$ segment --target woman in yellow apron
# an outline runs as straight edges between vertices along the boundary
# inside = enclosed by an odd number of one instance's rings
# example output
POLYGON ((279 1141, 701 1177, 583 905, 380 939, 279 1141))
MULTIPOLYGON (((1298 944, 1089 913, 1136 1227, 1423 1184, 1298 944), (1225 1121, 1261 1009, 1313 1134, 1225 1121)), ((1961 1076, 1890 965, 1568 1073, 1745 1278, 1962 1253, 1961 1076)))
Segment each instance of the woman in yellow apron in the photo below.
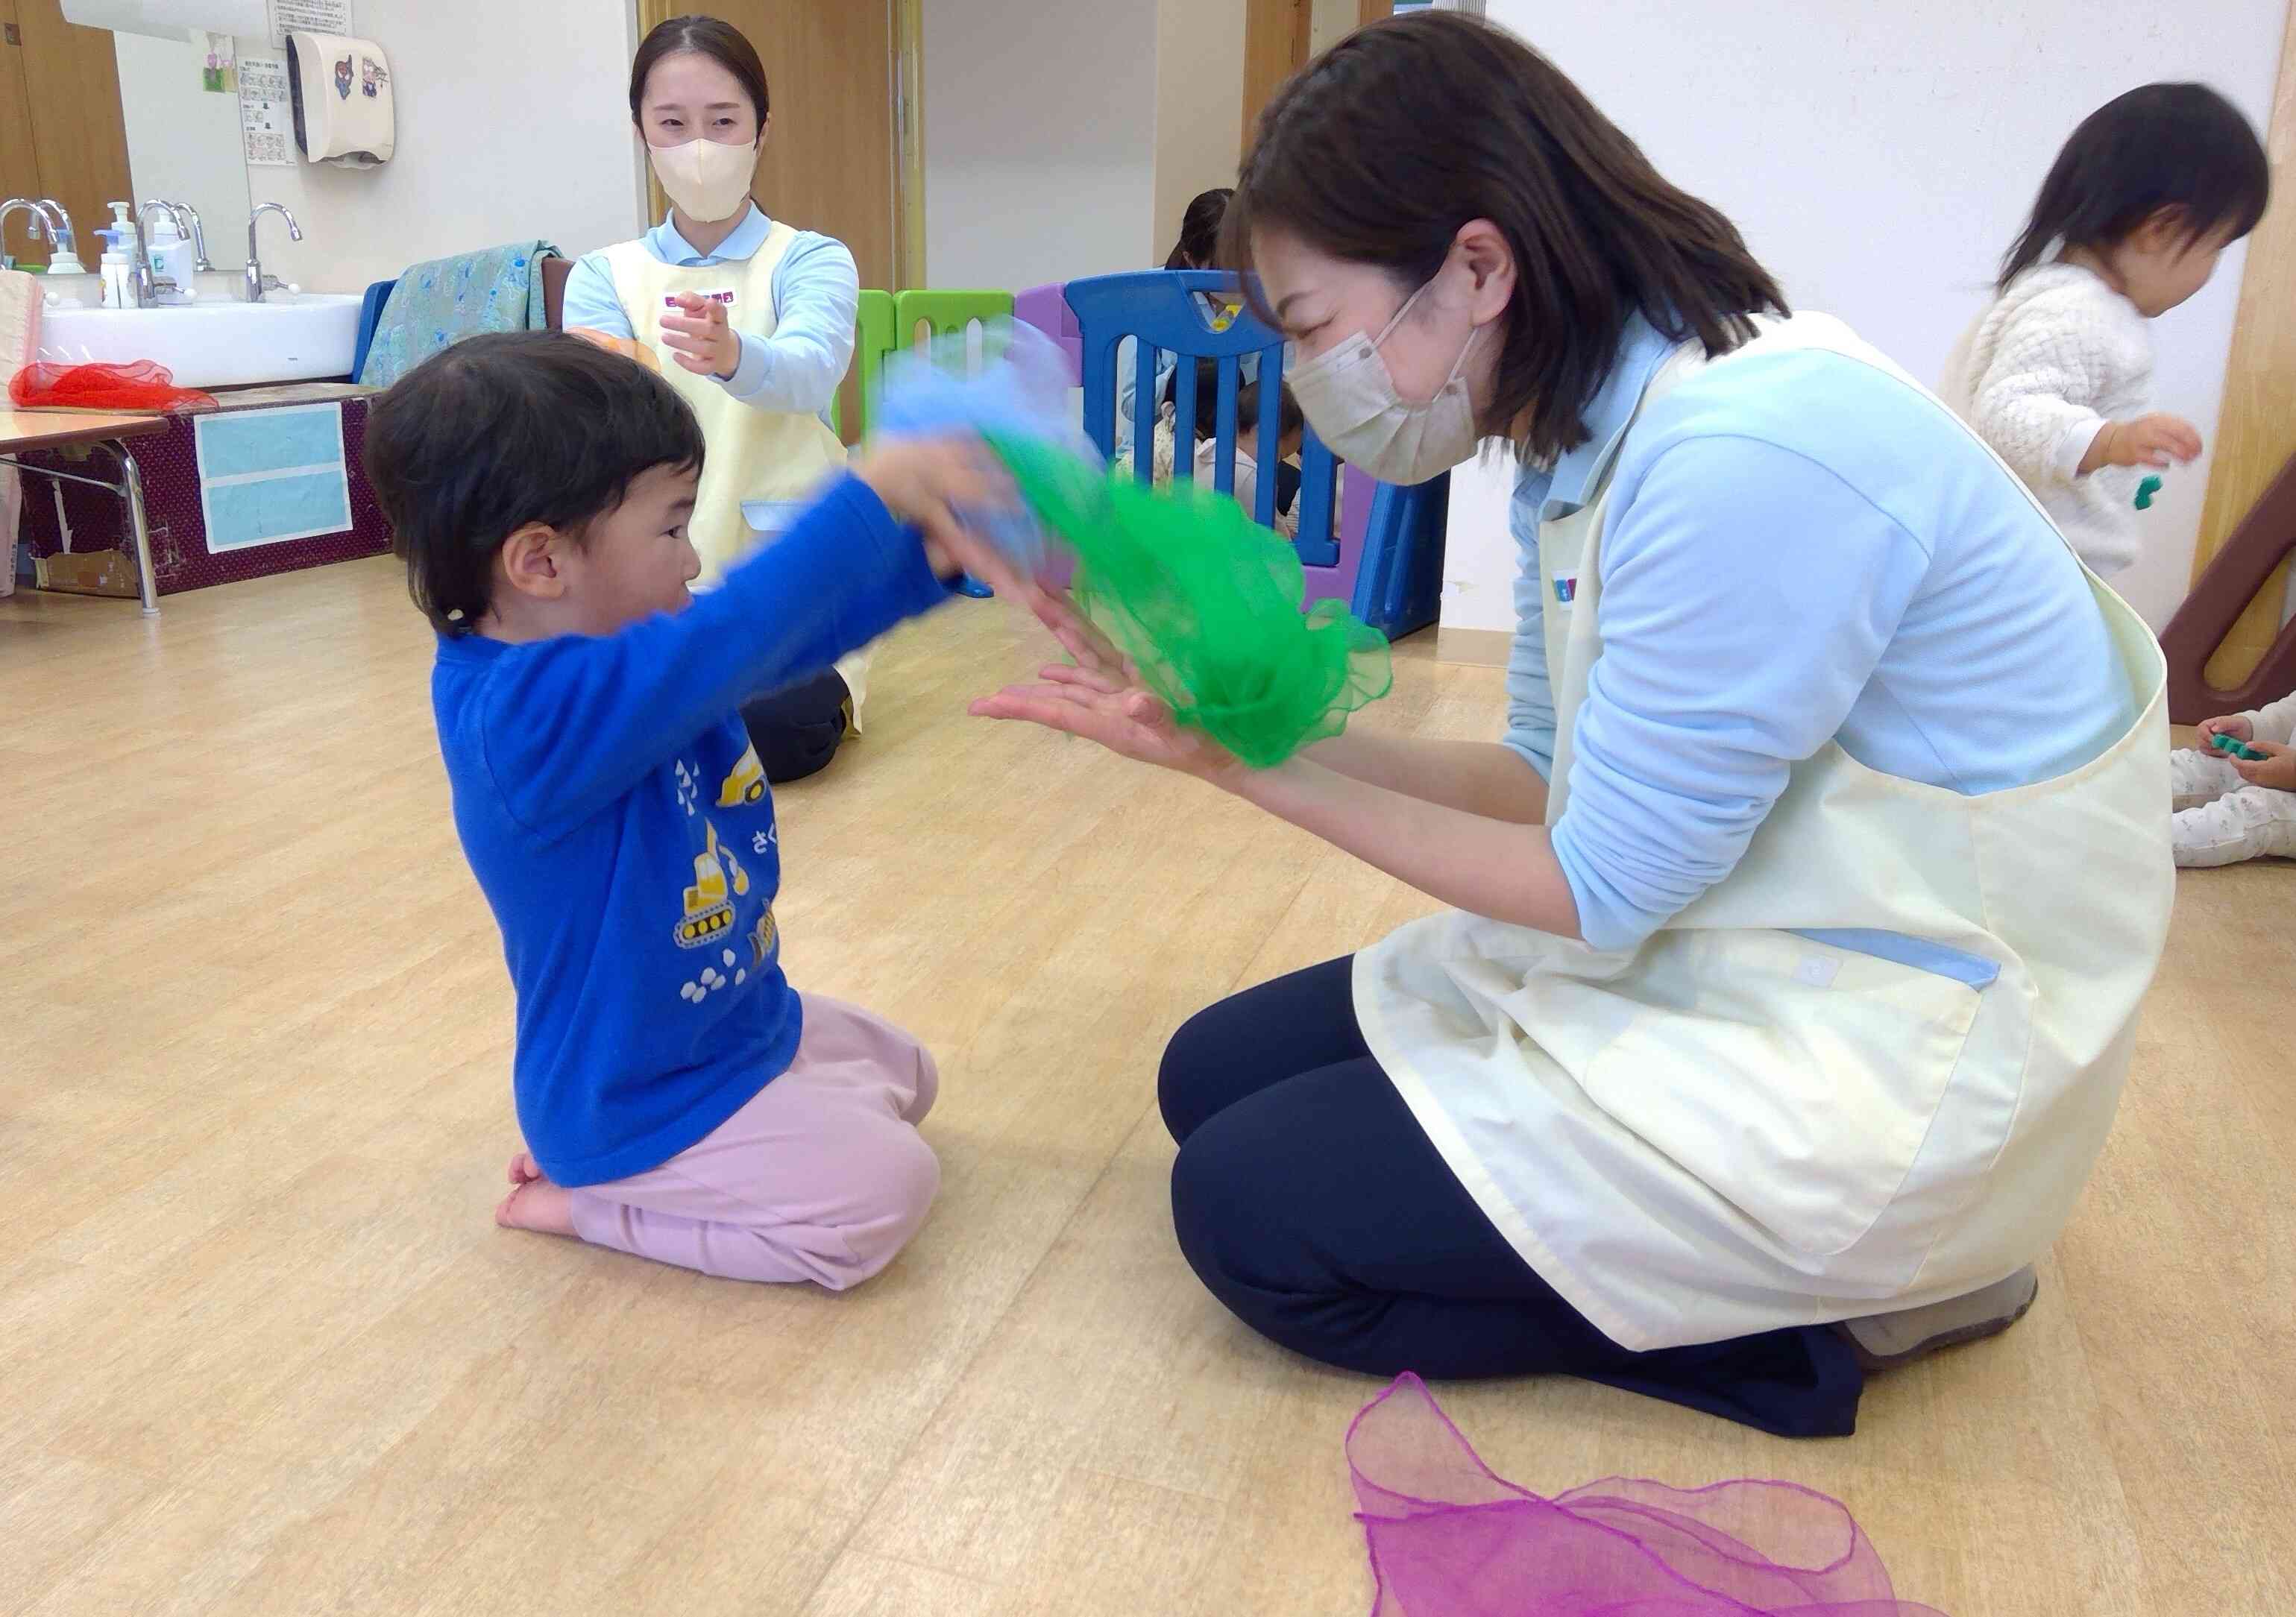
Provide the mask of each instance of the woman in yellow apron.
MULTIPOLYGON (((770 219, 749 195, 769 118, 768 84, 756 51, 737 29, 718 19, 687 15, 657 26, 639 46, 631 72, 629 107, 671 208, 668 218, 641 238, 583 257, 567 281, 562 324, 642 345, 701 420, 709 453, 690 534, 704 566, 700 589, 786 525, 810 490, 846 458, 824 418, 852 359, 858 285, 853 257, 841 242, 770 219)), ((792 780, 824 768, 858 717, 868 658, 863 652, 790 690, 761 695, 743 714, 771 779, 792 780)))
POLYGON ((1073 628, 1085 667, 981 703, 1207 779, 1451 905, 1359 952, 1214 1005, 1174 1038, 1160 1074, 1181 1249, 1220 1302, 1274 1341, 1329 1363, 1383 1376, 1579 1375, 1794 1435, 1849 1432, 1866 1372, 2005 1327, 2034 1300, 2034 1264, 2064 1224, 2108 1131, 2171 904, 2161 659, 2144 625, 2084 569, 2016 479, 1935 398, 1832 318, 1787 313, 1777 286, 1722 215, 1668 183, 1564 76, 1511 35, 1456 12, 1423 12, 1361 29, 1281 92, 1243 167, 1228 229, 1300 355, 1290 380, 1310 422, 1338 453, 1388 481, 1426 480, 1504 437, 1522 461, 1513 522, 1521 550, 1508 733, 1498 745, 1351 733, 1275 770, 1246 772, 1169 718, 1073 628))

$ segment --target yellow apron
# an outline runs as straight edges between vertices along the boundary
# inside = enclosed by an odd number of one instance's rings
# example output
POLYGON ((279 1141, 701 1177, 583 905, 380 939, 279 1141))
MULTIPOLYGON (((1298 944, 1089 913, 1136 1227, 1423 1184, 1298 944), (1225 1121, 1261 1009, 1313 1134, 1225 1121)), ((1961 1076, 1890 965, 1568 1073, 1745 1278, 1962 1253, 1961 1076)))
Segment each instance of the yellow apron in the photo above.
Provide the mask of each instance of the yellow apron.
MULTIPOLYGON (((806 500, 846 459, 844 446, 816 415, 761 411, 730 396, 718 381, 686 370, 660 339, 667 298, 687 291, 727 298, 729 325, 753 337, 770 338, 777 326, 771 282, 798 233, 785 223, 775 223, 753 257, 694 267, 664 264, 639 241, 620 243, 604 251, 618 295, 638 340, 655 350, 663 376, 694 409, 709 447, 689 531, 704 569, 696 588, 708 589, 771 534, 752 525, 744 507, 788 505, 806 500)), ((864 649, 840 659, 836 665, 850 692, 856 730, 870 657, 864 649)))
MULTIPOLYGON (((1454 911, 1407 926, 1357 958, 1354 1000, 1369 1046, 1464 1187, 1541 1277, 1621 1346, 1645 1351, 1921 1305, 1990 1285, 2039 1255, 2062 1229, 2107 1136, 2131 1055, 2136 1017, 2165 943, 2175 878, 2168 847, 2164 663, 2148 628, 2090 575, 2141 716, 2102 755, 2056 780, 1974 797, 1876 772, 1833 743, 1799 765, 1734 870, 1638 949, 1613 952, 1454 911), (1852 950, 1797 932, 1866 928, 1906 935, 1852 950)), ((1538 554, 1558 732, 1549 824, 1567 804, 1574 723, 1600 652, 1601 541, 1615 450, 1581 512, 1541 527, 1538 554)), ((1829 316, 1773 321, 1738 355, 1794 347, 1831 350, 1921 386, 1829 316)), ((1695 342, 1679 347, 1653 375, 1636 412, 1709 362, 1695 342)))

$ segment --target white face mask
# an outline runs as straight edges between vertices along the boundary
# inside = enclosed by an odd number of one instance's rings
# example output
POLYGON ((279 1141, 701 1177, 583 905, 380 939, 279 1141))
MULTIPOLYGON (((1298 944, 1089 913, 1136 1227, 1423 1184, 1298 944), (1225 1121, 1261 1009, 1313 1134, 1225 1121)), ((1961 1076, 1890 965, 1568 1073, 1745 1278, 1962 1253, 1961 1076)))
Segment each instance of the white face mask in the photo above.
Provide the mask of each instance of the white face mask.
POLYGON ((1429 282, 1410 297, 1375 339, 1358 333, 1287 373, 1285 380, 1314 431, 1338 457, 1387 483, 1406 485, 1426 482, 1472 458, 1479 440, 1463 368, 1482 333, 1480 325, 1471 334, 1444 385, 1429 403, 1413 404, 1401 399, 1380 349, 1433 282, 1429 282))
POLYGON ((693 220, 706 225, 732 217, 746 205, 758 156, 757 144, 734 145, 701 138, 676 146, 647 148, 652 169, 669 199, 693 220))

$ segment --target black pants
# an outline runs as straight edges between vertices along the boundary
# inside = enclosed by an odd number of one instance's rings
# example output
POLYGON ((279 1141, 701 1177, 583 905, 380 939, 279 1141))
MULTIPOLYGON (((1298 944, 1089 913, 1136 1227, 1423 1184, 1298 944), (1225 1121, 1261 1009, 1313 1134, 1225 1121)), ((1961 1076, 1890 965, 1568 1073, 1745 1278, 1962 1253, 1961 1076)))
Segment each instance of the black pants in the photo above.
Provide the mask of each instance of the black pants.
POLYGON ((1172 1176, 1173 1211, 1179 1247, 1205 1286, 1246 1324, 1283 1346, 1335 1367, 1388 1378, 1408 1369, 1430 1379, 1565 1373, 1661 1399, 1788 1436, 1845 1435, 1853 1430, 1863 1378, 1848 1344, 1828 1328, 1784 1329, 1733 1341, 1638 1353, 1619 1348, 1545 1283, 1491 1224, 1441 1158, 1364 1043, 1352 1009, 1349 960, 1339 960, 1238 994, 1197 1015, 1173 1038, 1163 1060, 1159 1096, 1166 1124, 1181 1147, 1172 1176))
POLYGON ((847 732, 850 718, 849 692, 841 676, 832 669, 748 704, 742 710, 742 719, 769 781, 777 784, 796 780, 820 772, 832 761, 847 732))

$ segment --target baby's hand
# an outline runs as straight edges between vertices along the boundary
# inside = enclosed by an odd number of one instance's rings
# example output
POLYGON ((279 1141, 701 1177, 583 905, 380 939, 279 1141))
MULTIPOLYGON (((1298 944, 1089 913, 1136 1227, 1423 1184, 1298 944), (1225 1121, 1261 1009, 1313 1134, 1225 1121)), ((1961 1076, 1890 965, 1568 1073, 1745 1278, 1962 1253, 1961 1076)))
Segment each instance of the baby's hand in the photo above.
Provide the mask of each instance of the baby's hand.
POLYGON ((2198 743, 2202 750, 2213 750, 2214 737, 2223 735, 2243 743, 2253 742, 2253 727, 2247 718, 2236 715, 2206 719, 2197 727, 2198 743))
POLYGON ((2230 759, 2233 768, 2251 785, 2296 793, 2296 750, 2269 743, 2258 743, 2251 741, 2251 745, 2269 755, 2260 763, 2230 759))
POLYGON ((999 467, 976 441, 968 437, 876 440, 851 461, 851 473, 870 486, 898 520, 922 530, 927 562, 945 579, 966 573, 1005 592, 1030 600, 1035 592, 1007 558, 980 533, 964 525, 954 513, 959 509, 984 511, 1010 508, 1014 496, 999 467))
POLYGON ((2198 459, 2203 446, 2199 432, 2188 422, 2171 414, 2153 412, 2128 421, 2109 422, 2097 435, 2082 470, 2088 470, 2097 465, 2164 468, 2198 459))

